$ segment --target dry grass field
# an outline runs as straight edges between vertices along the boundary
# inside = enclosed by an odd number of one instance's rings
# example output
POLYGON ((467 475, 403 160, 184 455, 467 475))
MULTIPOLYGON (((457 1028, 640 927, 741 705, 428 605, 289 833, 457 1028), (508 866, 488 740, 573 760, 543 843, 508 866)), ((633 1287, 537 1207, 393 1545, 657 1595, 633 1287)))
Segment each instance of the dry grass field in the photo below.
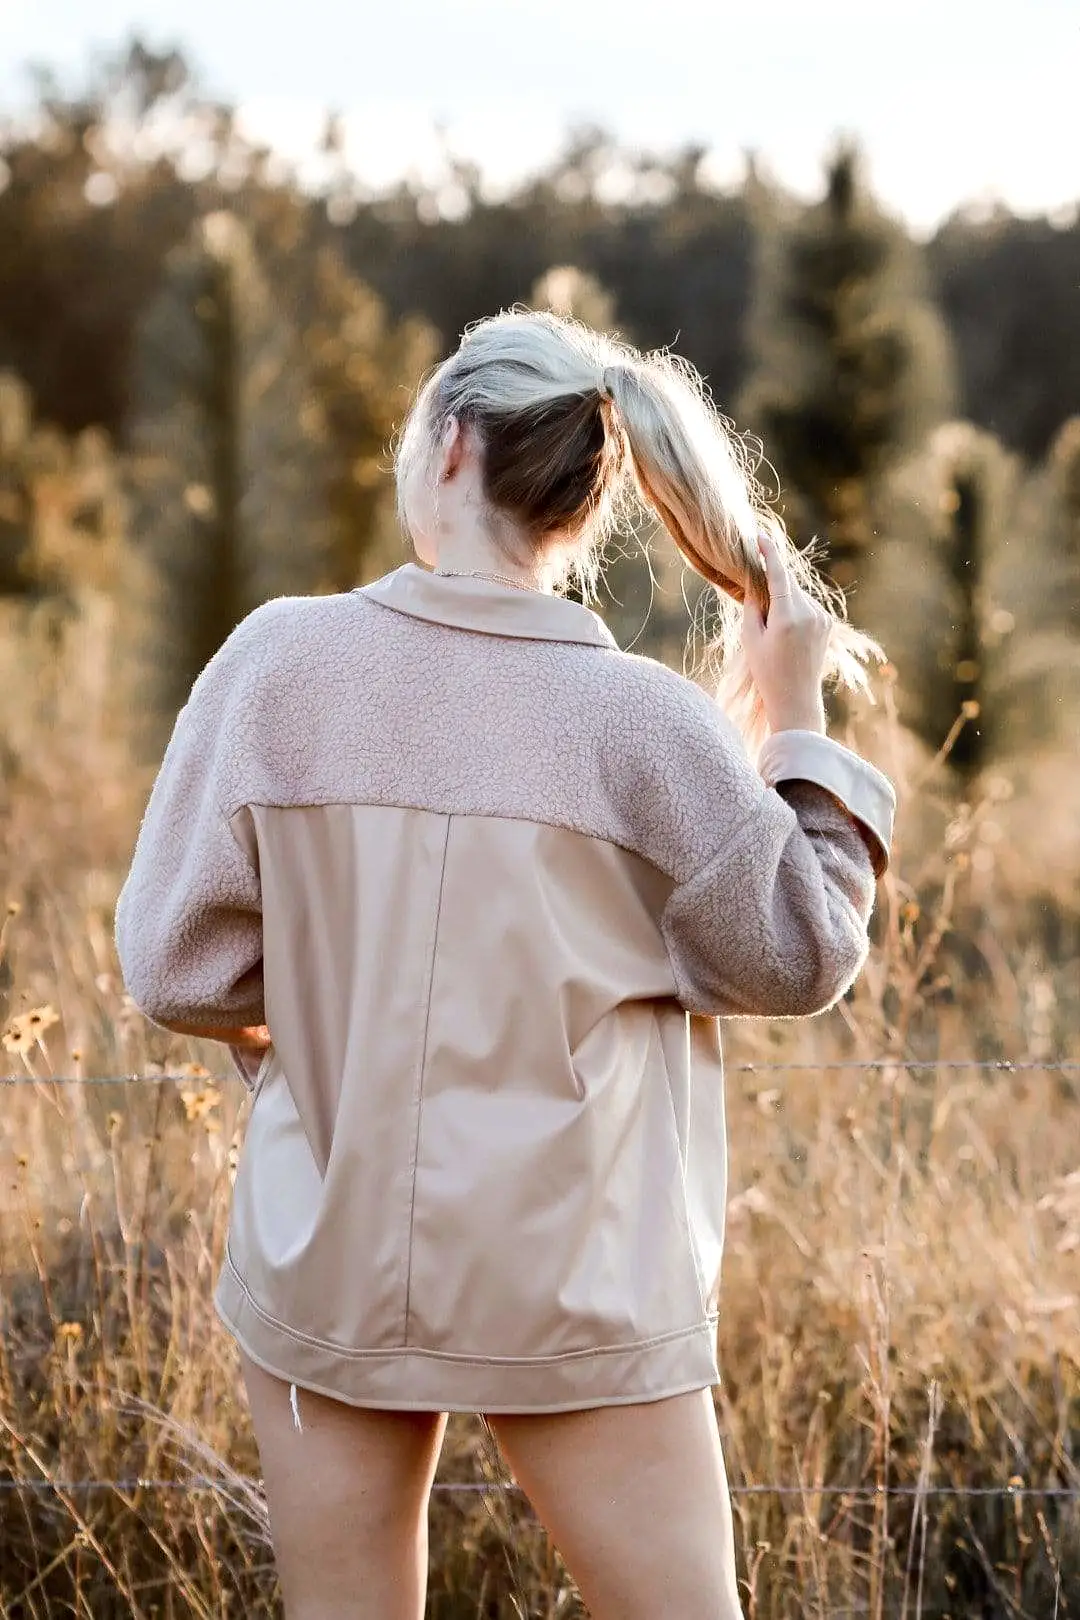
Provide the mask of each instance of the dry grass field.
MULTIPOLYGON (((1080 824, 1071 758, 1052 754, 999 770, 961 803, 942 759, 930 759, 900 730, 889 699, 855 735, 898 783, 902 804, 893 868, 880 888, 872 960, 851 997, 823 1018, 796 1023, 734 1022, 727 1028, 732 1176, 717 1403, 736 1500, 748 1617, 1043 1620, 1080 1613, 1080 995, 1075 914, 1077 867, 1061 856, 1080 824)), ((0 823, 3 827, 2 1068, 0 1136, 0 1613, 9 1619, 269 1616, 279 1612, 255 1454, 232 1348, 210 1307, 247 1103, 214 1045, 173 1039, 145 1022, 124 996, 111 944, 111 912, 149 780, 125 760, 121 720, 99 656, 110 626, 90 620, 56 646, 11 629, 0 645, 0 823)), ((438 1620, 572 1616, 581 1612, 568 1577, 473 1420, 452 1420, 432 1510, 430 1615, 438 1620)))

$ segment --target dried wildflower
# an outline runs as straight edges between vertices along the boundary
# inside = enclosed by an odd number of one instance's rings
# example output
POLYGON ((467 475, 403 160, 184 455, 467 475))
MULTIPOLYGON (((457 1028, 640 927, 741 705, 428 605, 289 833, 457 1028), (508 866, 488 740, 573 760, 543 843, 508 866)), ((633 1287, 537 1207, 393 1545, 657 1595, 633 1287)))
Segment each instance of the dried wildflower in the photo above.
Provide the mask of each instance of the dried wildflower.
POLYGON ((180 1094, 185 1110, 188 1122, 204 1120, 221 1101, 221 1092, 212 1086, 206 1086, 199 1090, 184 1088, 180 1094))
POLYGON ((83 1338, 83 1325, 74 1321, 66 1321, 58 1324, 56 1330, 57 1338, 68 1344, 74 1344, 83 1338))
POLYGON ((10 1053, 25 1055, 32 1047, 34 1043, 34 1038, 20 1026, 16 1019, 3 1031, 2 1042, 4 1049, 10 1053))
POLYGON ((3 1048, 12 1054, 25 1055, 38 1043, 45 1032, 59 1021, 59 1016, 50 1004, 13 1017, 2 1035, 3 1048))
POLYGON ((729 1206, 729 1217, 737 1220, 748 1214, 762 1215, 771 1212, 772 1205, 766 1193, 759 1186, 753 1185, 731 1199, 729 1206))

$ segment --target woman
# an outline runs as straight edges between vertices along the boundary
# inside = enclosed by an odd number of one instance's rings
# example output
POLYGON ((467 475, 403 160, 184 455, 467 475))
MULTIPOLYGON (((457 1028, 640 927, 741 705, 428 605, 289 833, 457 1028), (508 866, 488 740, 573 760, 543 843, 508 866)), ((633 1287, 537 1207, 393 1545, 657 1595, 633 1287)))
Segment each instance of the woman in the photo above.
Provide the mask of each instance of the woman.
POLYGON ((691 369, 665 354, 646 355, 553 316, 514 310, 474 326, 420 390, 397 450, 399 513, 419 559, 352 593, 268 601, 240 624, 198 678, 161 765, 117 911, 117 943, 130 994, 157 1024, 226 1042, 254 1093, 215 1305, 240 1345, 289 1620, 415 1620, 425 1605, 427 1503, 448 1411, 482 1412, 599 1620, 728 1620, 739 1615, 731 1519, 712 1397, 726 1179, 719 1015, 812 1016, 842 997, 863 966, 876 880, 887 867, 895 795, 883 774, 825 734, 823 678, 857 684, 872 651, 762 504, 742 453, 691 369), (573 569, 586 581, 627 490, 635 490, 722 598, 725 707, 658 662, 622 653, 591 609, 557 593, 573 569))

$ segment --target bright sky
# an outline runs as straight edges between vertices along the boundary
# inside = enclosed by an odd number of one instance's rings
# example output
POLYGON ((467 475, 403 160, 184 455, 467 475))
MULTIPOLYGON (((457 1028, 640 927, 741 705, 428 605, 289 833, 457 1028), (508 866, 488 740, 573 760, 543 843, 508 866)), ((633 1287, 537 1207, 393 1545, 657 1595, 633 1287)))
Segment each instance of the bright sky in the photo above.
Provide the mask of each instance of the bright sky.
POLYGON ((28 85, 19 68, 31 58, 54 66, 73 84, 95 49, 117 47, 135 30, 152 46, 180 45, 210 92, 244 107, 247 129, 297 159, 307 152, 327 107, 346 115, 349 156, 364 177, 379 185, 408 171, 433 174, 435 120, 445 121, 454 150, 477 160, 496 187, 551 156, 571 121, 598 121, 630 145, 666 149, 694 139, 711 148, 711 170, 721 182, 739 176, 743 148, 755 146, 776 177, 806 196, 819 190, 822 157, 839 131, 862 137, 877 193, 922 233, 958 203, 1001 198, 1019 212, 1057 211, 1080 200, 1080 6, 1073 0, 707 0, 305 0, 301 5, 250 0, 0 0, 0 112, 16 107, 28 85))

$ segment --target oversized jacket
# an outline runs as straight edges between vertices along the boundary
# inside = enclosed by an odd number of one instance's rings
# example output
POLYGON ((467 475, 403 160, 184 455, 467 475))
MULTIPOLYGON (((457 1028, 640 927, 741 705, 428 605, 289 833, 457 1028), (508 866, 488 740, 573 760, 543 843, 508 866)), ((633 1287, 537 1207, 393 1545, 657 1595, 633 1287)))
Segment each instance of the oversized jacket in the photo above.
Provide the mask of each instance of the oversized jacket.
POLYGON ((754 764, 733 725, 697 685, 655 661, 621 652, 601 619, 583 604, 473 577, 436 576, 412 562, 352 593, 271 600, 241 622, 194 683, 155 781, 116 914, 116 941, 129 994, 153 1021, 229 1029, 266 1023, 272 1042, 258 1066, 229 1047, 252 1093, 215 1303, 223 1322, 256 1361, 289 1381, 363 1406, 496 1412, 556 1410, 652 1399, 713 1384, 727 1164, 720 1017, 805 1017, 828 1009, 852 984, 865 961, 876 880, 887 866, 896 796, 887 777, 848 748, 815 732, 775 732, 754 764))

